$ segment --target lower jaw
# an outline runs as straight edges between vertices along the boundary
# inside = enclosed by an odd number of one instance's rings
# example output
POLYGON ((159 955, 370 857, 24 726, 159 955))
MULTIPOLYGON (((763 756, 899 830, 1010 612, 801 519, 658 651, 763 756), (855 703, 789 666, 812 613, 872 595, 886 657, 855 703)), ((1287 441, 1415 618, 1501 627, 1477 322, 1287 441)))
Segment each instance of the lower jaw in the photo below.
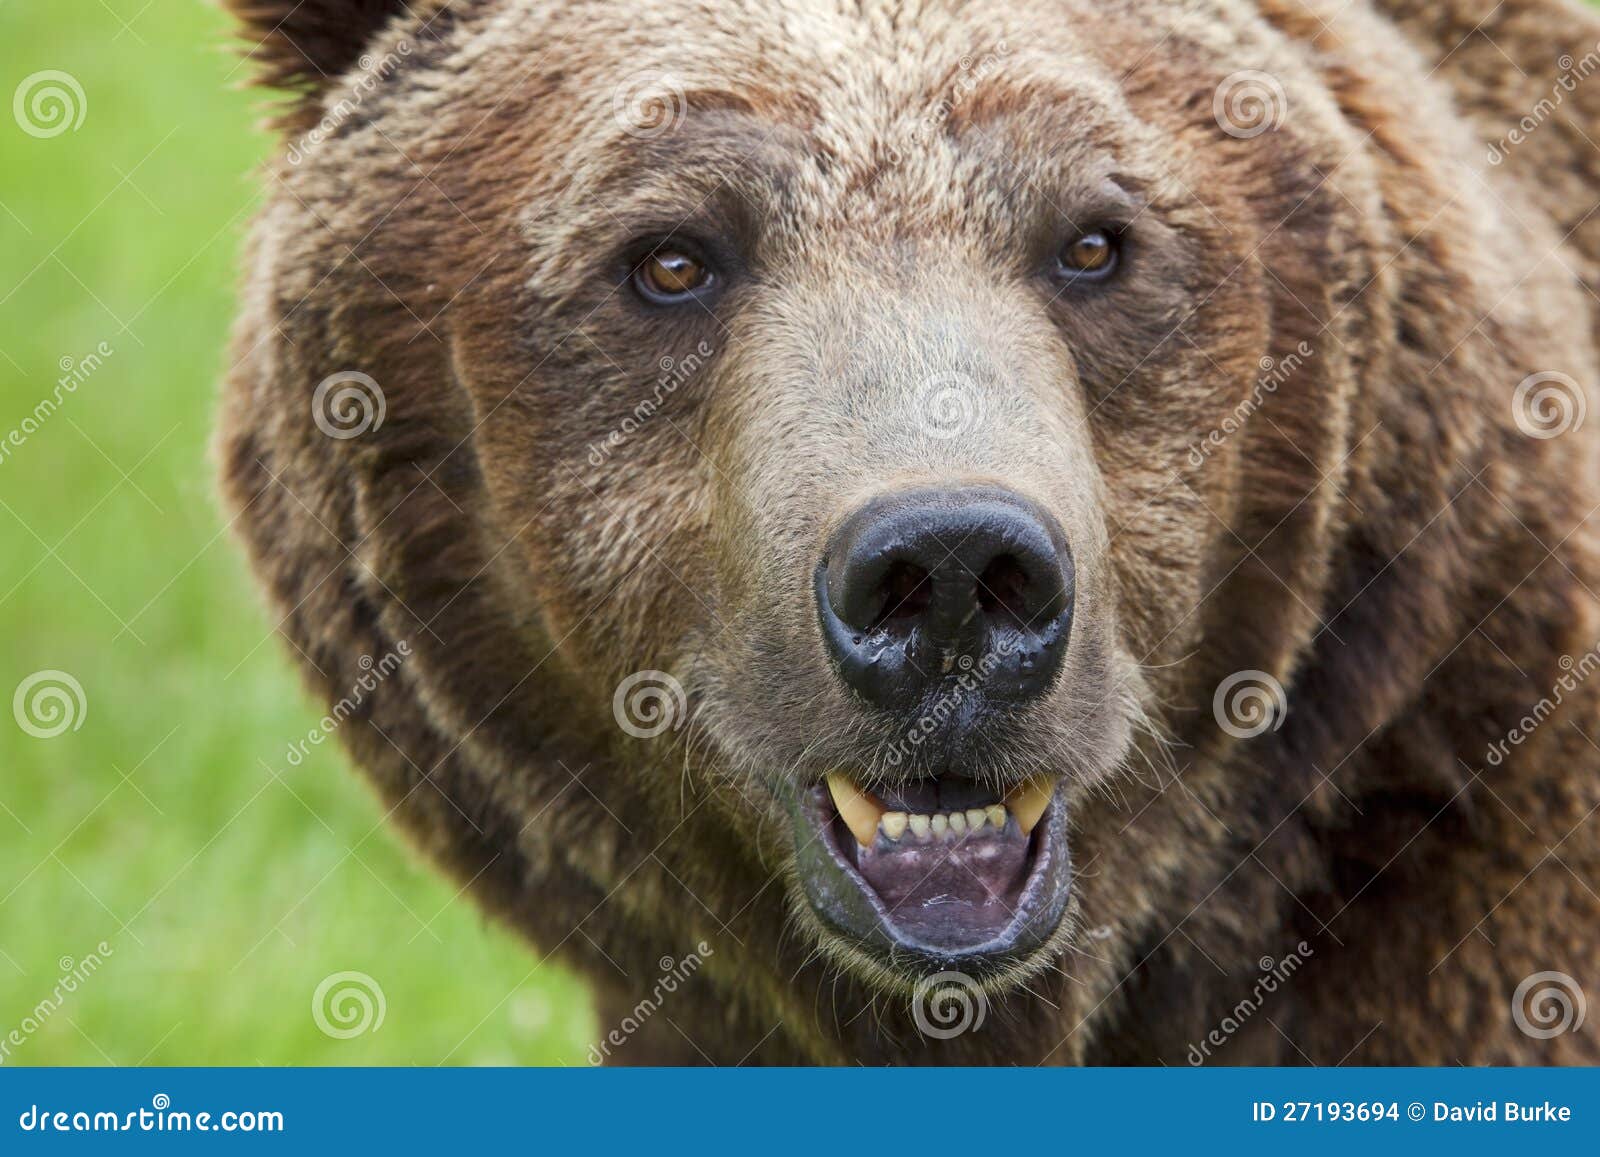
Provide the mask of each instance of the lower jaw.
MULTIPOLYGON (((829 929, 848 944, 884 964, 919 971, 930 967, 954 967, 977 974, 1010 968, 1047 945, 1060 925, 1069 900, 1071 879, 1065 805, 1057 784, 1044 811, 1024 837, 1009 817, 1006 837, 1027 842, 1016 886, 974 899, 914 894, 888 899, 863 874, 858 861, 865 854, 833 806, 827 788, 820 786, 795 793, 790 802, 799 872, 811 908, 829 929)), ((963 841, 956 841, 955 856, 966 850, 963 841)))

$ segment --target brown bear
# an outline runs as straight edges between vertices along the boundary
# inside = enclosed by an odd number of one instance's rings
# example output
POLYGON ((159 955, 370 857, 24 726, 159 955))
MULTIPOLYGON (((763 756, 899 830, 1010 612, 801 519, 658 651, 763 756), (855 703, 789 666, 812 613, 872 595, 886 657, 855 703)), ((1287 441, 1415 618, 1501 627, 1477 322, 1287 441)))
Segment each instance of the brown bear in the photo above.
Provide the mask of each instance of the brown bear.
POLYGON ((1600 420, 1583 420, 1600 365, 1600 18, 1566 0, 627 0, 233 0, 267 83, 290 94, 248 265, 218 444, 226 496, 284 638, 396 822, 483 906, 593 983, 607 1063, 1487 1063, 1600 1062, 1600 1028, 1584 1007, 1600 973, 1600 558, 1600 420))

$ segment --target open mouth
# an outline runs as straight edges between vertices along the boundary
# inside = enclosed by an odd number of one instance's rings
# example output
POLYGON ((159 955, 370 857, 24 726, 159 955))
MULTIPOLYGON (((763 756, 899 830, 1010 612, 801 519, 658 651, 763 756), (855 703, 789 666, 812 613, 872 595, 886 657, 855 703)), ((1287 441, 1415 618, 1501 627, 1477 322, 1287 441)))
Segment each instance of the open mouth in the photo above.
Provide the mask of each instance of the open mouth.
POLYGON ((1055 798, 1059 781, 1046 776, 1030 780, 1002 795, 964 776, 940 775, 871 793, 841 771, 797 797, 794 810, 799 868, 812 906, 837 931, 861 944, 945 962, 997 959, 1027 952, 1047 940, 1061 918, 1069 894, 1070 874, 1063 805, 1055 798))

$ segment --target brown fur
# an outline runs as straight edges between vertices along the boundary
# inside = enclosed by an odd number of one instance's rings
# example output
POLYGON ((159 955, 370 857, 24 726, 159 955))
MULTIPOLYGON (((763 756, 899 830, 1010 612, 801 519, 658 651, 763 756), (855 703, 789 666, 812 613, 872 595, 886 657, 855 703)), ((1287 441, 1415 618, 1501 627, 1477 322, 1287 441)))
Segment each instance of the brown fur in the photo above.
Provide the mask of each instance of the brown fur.
POLYGON ((593 981, 607 1029, 652 988, 662 958, 712 946, 704 966, 613 1060, 1177 1063, 1252 990, 1260 959, 1310 945, 1308 962, 1214 1058, 1263 1063, 1527 1063, 1600 1060, 1600 1018, 1544 1041, 1513 1026, 1512 991, 1530 973, 1560 970, 1600 995, 1600 686, 1584 686, 1498 765, 1484 754, 1600 639, 1593 510, 1600 501, 1600 419, 1549 440, 1526 437, 1513 420, 1512 390, 1536 370, 1596 381, 1600 80, 1492 167, 1484 151, 1549 91, 1559 57, 1595 49, 1600 20, 1560 0, 893 2, 479 2, 391 5, 238 2, 274 79, 304 88, 294 125, 338 122, 297 164, 280 163, 255 233, 219 442, 227 496, 285 636, 318 694, 336 699, 401 640, 413 653, 339 733, 401 826, 483 905, 593 981), (795 887, 779 789, 845 760, 867 765, 890 737, 830 676, 809 602, 811 569, 829 530, 867 493, 924 479, 1003 482, 1047 505, 1067 528, 1079 569, 1079 612, 1064 678, 987 770, 1002 781, 1045 763, 1069 775, 1076 899, 1056 942, 991 984, 985 1026, 943 1042, 917 1033, 901 976, 823 932, 795 887), (739 276, 713 309, 651 315, 620 289, 632 238, 677 227, 713 239, 739 276), (1053 300, 1030 271, 1073 215, 1092 217, 1111 177, 1140 203, 1126 275, 1101 293, 1053 300), (672 672, 689 692, 688 725, 647 741, 613 721, 613 689, 641 668, 672 672), (386 395, 383 426, 346 441, 323 436, 309 415, 316 383, 343 369, 370 373, 386 395), (1282 728, 1241 741, 1216 726, 1212 690, 1237 670, 1267 671, 1288 689, 1282 728), (1241 68, 1271 72, 1288 98, 1280 128, 1243 140, 1218 129, 1212 94, 1241 68), (979 382, 987 411, 965 438, 933 440, 911 422, 919 383, 952 371, 979 382), (618 125, 613 94, 647 69, 672 74, 683 95, 669 132, 631 136, 618 125), (1314 351, 1255 415, 1196 467, 1189 450, 1303 341, 1314 351), (655 415, 597 465, 589 452, 701 341, 715 351, 655 415), (354 102, 353 60, 404 45, 405 64, 354 102))
POLYGON ((230 5, 244 28, 248 40, 247 53, 259 68, 260 82, 279 89, 313 94, 358 62, 362 51, 389 21, 398 15, 432 11, 440 5, 424 0, 412 8, 401 0, 304 0, 298 3, 283 3, 279 0, 234 0, 230 5))

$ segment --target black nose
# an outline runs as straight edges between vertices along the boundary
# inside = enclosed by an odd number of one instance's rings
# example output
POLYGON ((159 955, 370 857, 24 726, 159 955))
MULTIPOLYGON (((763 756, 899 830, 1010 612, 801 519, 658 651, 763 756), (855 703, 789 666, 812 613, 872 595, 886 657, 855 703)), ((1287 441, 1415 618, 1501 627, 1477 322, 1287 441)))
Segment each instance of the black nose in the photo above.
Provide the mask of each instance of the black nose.
POLYGON ((852 514, 833 536, 815 579, 823 637, 843 681, 874 705, 897 711, 914 711, 959 689, 964 700, 1019 704, 1042 694, 1057 674, 1067 645, 1073 608, 1074 569, 1063 531, 1049 514, 1010 490, 975 489, 923 490, 873 500, 852 514))

